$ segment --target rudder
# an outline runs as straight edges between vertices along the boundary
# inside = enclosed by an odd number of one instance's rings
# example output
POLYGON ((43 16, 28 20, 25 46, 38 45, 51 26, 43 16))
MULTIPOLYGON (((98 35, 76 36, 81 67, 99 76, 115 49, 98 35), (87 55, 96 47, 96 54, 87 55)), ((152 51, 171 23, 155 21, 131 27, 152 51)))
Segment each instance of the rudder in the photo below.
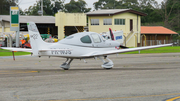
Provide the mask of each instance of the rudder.
POLYGON ((33 53, 33 55, 38 55, 38 50, 46 47, 46 42, 43 41, 37 28, 36 24, 33 22, 29 22, 27 23, 28 29, 28 30, 30 38, 30 42, 33 53))

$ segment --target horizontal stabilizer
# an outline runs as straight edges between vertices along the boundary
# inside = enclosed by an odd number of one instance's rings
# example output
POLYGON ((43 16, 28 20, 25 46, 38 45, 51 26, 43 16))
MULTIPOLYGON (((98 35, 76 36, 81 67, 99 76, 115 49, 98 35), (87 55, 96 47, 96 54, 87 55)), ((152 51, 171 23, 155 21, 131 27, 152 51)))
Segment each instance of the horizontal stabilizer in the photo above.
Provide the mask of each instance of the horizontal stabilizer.
POLYGON ((6 49, 7 50, 21 52, 19 51, 26 52, 32 52, 32 49, 23 48, 19 48, 9 47, 0 47, 2 49, 6 49))

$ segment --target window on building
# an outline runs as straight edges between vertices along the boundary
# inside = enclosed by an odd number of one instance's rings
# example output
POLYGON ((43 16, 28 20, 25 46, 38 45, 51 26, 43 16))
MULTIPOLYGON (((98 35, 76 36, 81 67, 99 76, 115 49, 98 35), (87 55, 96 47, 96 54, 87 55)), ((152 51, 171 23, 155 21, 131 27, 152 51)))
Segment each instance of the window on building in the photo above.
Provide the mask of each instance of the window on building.
POLYGON ((125 19, 115 19, 114 23, 116 24, 114 25, 125 25, 125 19))
POLYGON ((99 25, 99 19, 91 19, 91 25, 99 25))
POLYGON ((85 36, 80 39, 82 43, 91 43, 92 42, 89 36, 87 35, 85 36))
POLYGON ((103 22, 104 25, 112 25, 112 19, 104 19, 103 22))

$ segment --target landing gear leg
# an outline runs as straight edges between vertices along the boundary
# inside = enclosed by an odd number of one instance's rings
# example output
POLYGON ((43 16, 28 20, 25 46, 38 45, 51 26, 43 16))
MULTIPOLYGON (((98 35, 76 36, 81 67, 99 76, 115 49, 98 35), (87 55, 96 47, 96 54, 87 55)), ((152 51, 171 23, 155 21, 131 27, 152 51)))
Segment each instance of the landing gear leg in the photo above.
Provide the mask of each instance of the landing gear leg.
POLYGON ((69 58, 67 58, 67 60, 61 65, 59 66, 65 70, 69 70, 70 67, 70 63, 74 60, 72 59, 71 58, 69 62, 69 58))
POLYGON ((112 69, 112 68, 114 65, 112 61, 107 57, 105 58, 110 62, 106 62, 103 58, 104 57, 97 57, 104 63, 100 66, 103 67, 105 69, 112 69))

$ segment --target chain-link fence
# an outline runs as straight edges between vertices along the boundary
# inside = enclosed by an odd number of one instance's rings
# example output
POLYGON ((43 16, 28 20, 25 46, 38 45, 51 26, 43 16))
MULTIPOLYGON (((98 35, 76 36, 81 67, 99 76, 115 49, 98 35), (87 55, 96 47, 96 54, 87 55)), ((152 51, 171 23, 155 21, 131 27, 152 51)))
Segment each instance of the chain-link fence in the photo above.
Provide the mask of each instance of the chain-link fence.
POLYGON ((176 46, 180 46, 180 40, 173 40, 173 45, 176 46))

